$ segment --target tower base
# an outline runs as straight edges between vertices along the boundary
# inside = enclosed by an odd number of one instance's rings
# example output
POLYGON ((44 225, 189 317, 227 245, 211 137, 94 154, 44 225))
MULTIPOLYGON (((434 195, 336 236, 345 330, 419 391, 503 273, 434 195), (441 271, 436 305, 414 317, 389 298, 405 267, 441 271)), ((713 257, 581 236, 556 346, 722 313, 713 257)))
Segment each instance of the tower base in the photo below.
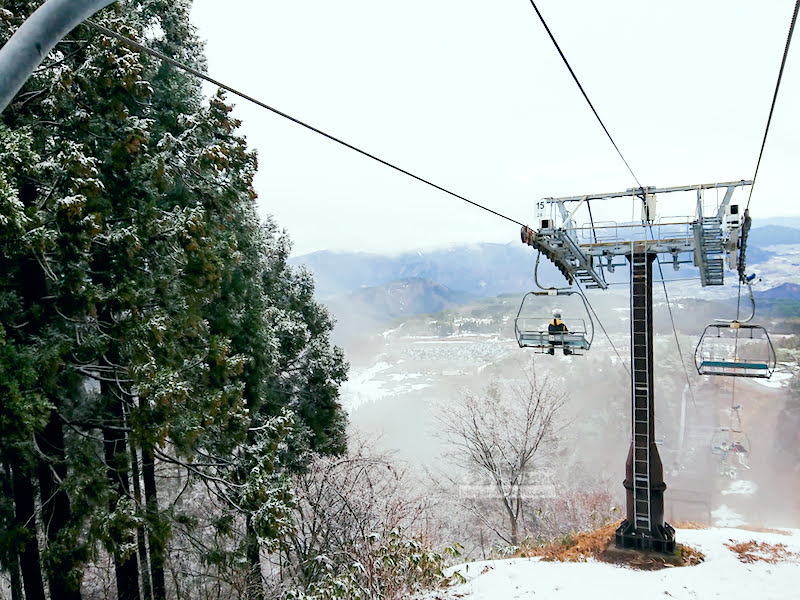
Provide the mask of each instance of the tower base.
POLYGON ((674 554, 676 550, 675 529, 667 523, 656 526, 655 531, 637 530, 632 523, 625 519, 615 531, 615 544, 617 548, 631 549, 666 554, 674 554))

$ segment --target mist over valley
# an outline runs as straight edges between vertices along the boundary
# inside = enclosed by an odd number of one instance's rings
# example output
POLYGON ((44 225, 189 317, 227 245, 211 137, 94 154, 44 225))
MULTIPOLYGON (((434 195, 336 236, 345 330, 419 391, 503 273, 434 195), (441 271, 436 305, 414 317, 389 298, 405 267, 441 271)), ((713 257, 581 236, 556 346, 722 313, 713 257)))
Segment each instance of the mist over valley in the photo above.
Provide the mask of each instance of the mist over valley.
MULTIPOLYGON (((612 285, 608 291, 589 291, 588 298, 597 316, 592 347, 584 356, 544 355, 518 348, 513 327, 523 294, 535 288, 533 277, 534 251, 520 244, 484 244, 391 256, 321 252, 293 259, 313 271, 322 297, 337 321, 333 339, 343 347, 350 365, 349 380, 342 386, 342 400, 356 429, 379 436, 381 446, 394 450, 420 472, 443 468, 445 449, 437 429, 437 416, 460 396, 481 390, 492 382, 513 385, 523 382, 525 368, 531 366, 540 377, 558 381, 568 395, 557 455, 540 474, 542 488, 561 493, 576 488, 603 488, 615 499, 609 513, 624 512, 624 463, 630 437, 630 327, 627 285, 612 285)), ((661 266, 669 295, 668 306, 661 283, 654 283, 656 433, 667 485, 665 515, 668 520, 694 520, 717 525, 800 526, 796 495, 800 488, 800 472, 786 444, 797 443, 797 434, 782 426, 790 381, 798 372, 797 334, 800 330, 800 229, 771 225, 752 230, 748 246, 748 271, 756 274, 755 294, 757 309, 755 321, 765 326, 778 350, 779 368, 770 380, 699 376, 694 368, 694 351, 704 327, 718 319, 735 319, 738 304, 743 315, 750 311, 746 293, 738 299, 735 274, 729 272, 725 287, 701 288, 694 267, 661 266), (724 428, 740 431, 750 448, 747 464, 714 451, 714 440, 724 428)), ((581 302, 574 298, 545 298, 525 309, 545 319, 558 307, 567 318, 590 320, 581 302)), ((544 285, 562 285, 563 279, 550 262, 541 260, 538 280, 544 285)), ((615 276, 626 279, 628 274, 619 268, 615 276)))

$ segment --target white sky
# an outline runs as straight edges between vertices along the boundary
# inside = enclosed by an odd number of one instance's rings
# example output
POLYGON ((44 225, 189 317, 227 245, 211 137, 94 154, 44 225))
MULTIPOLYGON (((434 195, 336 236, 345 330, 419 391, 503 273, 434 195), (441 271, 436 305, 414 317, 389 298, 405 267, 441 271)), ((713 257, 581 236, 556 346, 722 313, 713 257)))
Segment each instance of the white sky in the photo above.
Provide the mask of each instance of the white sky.
MULTIPOLYGON (((534 201, 546 197, 620 191, 636 185, 569 75, 528 0, 337 0, 194 0, 193 19, 205 41, 210 75, 291 115, 435 183, 520 221, 533 223, 534 201)), ((537 4, 603 121, 643 185, 672 186, 752 178, 794 6, 794 0, 743 1, 737 0, 646 2, 639 0, 540 0, 537 4)), ((458 243, 518 241, 518 226, 457 200, 238 98, 231 97, 249 142, 258 151, 260 167, 256 182, 261 214, 272 214, 294 241, 296 255, 324 248, 389 252, 458 243)), ((759 217, 800 215, 796 182, 800 160, 800 40, 793 42, 751 206, 756 227, 759 217)), ((614 212, 603 217, 622 221, 631 219, 629 202, 614 212)))

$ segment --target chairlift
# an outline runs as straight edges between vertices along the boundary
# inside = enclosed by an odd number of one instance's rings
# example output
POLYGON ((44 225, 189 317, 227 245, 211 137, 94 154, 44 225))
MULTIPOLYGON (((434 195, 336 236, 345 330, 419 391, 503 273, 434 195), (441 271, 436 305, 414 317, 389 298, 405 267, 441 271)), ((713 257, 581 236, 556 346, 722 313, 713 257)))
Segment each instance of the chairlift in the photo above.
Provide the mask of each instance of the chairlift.
POLYGON ((706 327, 695 350, 695 364, 698 374, 762 378, 770 378, 775 369, 777 361, 775 351, 768 334, 764 326, 749 324, 755 315, 756 307, 751 283, 755 276, 746 277, 740 274, 740 281, 747 286, 751 309, 750 315, 745 319, 730 321, 720 321, 706 327))
POLYGON ((715 375, 760 378, 770 378, 776 367, 777 360, 775 351, 766 329, 761 326, 734 321, 729 323, 718 323, 707 325, 695 349, 695 365, 699 375, 715 375))
POLYGON ((751 468, 748 463, 751 449, 750 440, 746 433, 740 430, 726 427, 720 427, 715 432, 712 438, 712 453, 720 456, 720 460, 726 466, 723 469, 723 474, 733 477, 735 474, 733 458, 737 459, 739 465, 747 469, 751 468))
POLYGON ((749 438, 745 432, 735 429, 727 427, 720 427, 714 433, 712 439, 712 453, 722 455, 727 455, 729 454, 741 456, 746 456, 750 454, 750 443, 749 438))
POLYGON ((552 289, 544 291, 528 292, 523 298, 515 322, 515 335, 520 348, 532 348, 535 353, 548 354, 555 354, 555 350, 560 350, 566 355, 580 355, 590 348, 594 335, 594 325, 584 296, 578 292, 569 290, 552 289), (562 320, 565 330, 555 331, 551 325, 554 316, 546 316, 528 315, 528 309, 532 298, 543 296, 570 296, 578 295, 583 302, 585 311, 589 324, 588 329, 586 319, 579 317, 567 317, 562 320))

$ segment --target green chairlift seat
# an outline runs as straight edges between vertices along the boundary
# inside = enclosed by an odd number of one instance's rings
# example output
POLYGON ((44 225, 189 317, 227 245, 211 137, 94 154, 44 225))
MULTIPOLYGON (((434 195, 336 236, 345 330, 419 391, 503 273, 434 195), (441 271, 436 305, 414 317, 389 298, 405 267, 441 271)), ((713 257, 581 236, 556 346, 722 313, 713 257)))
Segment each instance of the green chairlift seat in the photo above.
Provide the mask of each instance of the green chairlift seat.
POLYGON ((711 324, 706 327, 695 350, 695 365, 698 373, 702 375, 714 375, 759 378, 770 378, 776 367, 776 353, 766 330, 763 326, 731 322, 711 324))

